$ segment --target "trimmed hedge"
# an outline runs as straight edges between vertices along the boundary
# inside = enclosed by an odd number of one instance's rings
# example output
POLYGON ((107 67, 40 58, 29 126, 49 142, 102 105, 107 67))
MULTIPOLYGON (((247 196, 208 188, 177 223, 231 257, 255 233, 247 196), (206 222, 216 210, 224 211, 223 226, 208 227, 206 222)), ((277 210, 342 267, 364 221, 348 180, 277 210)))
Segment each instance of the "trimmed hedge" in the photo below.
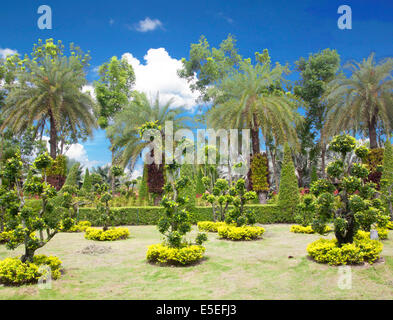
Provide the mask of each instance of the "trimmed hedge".
MULTIPOLYGON (((112 209, 113 215, 113 226, 128 225, 156 225, 162 213, 163 207, 146 206, 148 207, 130 207, 114 208, 112 209)), ((289 223, 294 222, 291 217, 277 207, 278 205, 268 204, 266 205, 247 205, 246 208, 254 210, 256 218, 256 223, 264 224, 279 223, 289 223)), ((191 213, 192 223, 196 224, 199 221, 213 221, 212 207, 195 207, 191 213)), ((91 221, 92 226, 100 226, 99 217, 96 213, 96 208, 80 208, 79 213, 79 220, 91 221)))

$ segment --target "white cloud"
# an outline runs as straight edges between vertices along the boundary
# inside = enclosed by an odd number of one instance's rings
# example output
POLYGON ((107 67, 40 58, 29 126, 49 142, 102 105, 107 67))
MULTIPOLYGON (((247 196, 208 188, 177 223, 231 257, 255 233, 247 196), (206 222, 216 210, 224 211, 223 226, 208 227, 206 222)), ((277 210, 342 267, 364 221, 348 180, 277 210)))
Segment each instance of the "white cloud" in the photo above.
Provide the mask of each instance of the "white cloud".
POLYGON ((78 143, 74 144, 73 143, 65 153, 65 155, 71 159, 73 159, 76 161, 80 162, 80 163, 83 167, 91 169, 93 167, 99 165, 99 161, 93 160, 94 161, 89 161, 87 153, 83 145, 78 143))
POLYGON ((196 103, 195 101, 199 94, 192 92, 187 81, 179 77, 177 72, 182 66, 182 62, 170 56, 165 48, 159 48, 157 49, 149 49, 146 55, 144 56, 145 64, 142 63, 130 53, 123 54, 122 58, 124 58, 133 66, 136 77, 136 82, 135 89, 144 92, 149 96, 154 97, 159 92, 161 101, 166 102, 173 97, 173 106, 176 107, 183 106, 188 109, 192 109, 196 107, 196 103))
POLYGON ((96 99, 96 97, 95 93, 94 88, 93 86, 88 84, 89 85, 84 85, 81 90, 84 93, 89 93, 93 99, 96 99))
POLYGON ((158 28, 162 28, 163 25, 161 21, 157 19, 153 19, 153 20, 148 17, 146 17, 145 20, 140 20, 135 28, 135 29, 140 32, 145 32, 152 31, 158 28))
POLYGON ((8 55, 12 55, 17 53, 17 51, 12 49, 6 48, 4 49, 0 48, 0 57, 3 58, 7 57, 8 55))

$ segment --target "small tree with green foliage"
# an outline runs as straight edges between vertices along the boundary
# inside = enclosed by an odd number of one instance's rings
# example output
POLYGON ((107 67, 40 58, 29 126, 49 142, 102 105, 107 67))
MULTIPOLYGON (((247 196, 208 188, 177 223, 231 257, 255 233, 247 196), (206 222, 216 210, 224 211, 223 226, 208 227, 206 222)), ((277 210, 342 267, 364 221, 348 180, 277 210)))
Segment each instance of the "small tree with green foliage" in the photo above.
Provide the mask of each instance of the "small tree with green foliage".
POLYGON ((293 215, 300 200, 299 190, 298 186, 298 182, 295 173, 295 168, 293 163, 291 151, 289 145, 286 143, 284 146, 284 157, 282 165, 278 198, 278 204, 281 210, 286 211, 289 215, 293 215))
POLYGON ((94 187, 95 199, 96 211, 99 217, 99 221, 103 226, 103 231, 107 231, 110 225, 113 220, 112 212, 110 206, 110 201, 112 200, 112 196, 110 192, 110 186, 106 183, 100 184, 102 185, 96 184, 94 187))
POLYGON ((390 216, 391 221, 393 221, 393 197, 392 193, 393 185, 393 148, 388 138, 385 144, 385 148, 384 153, 382 174, 381 181, 381 191, 384 204, 385 208, 387 212, 390 216))
POLYGON ((252 188, 258 195, 259 201, 261 204, 265 204, 267 200, 267 196, 269 189, 269 174, 268 161, 266 153, 259 153, 252 156, 251 165, 251 174, 252 188))
POLYGON ((383 214, 381 200, 377 198, 376 184, 371 182, 365 182, 369 172, 365 165, 348 161, 348 157, 353 150, 360 159, 364 156, 364 148, 360 148, 356 149, 356 139, 346 134, 335 136, 330 143, 329 149, 338 154, 337 158, 327 166, 326 170, 328 178, 319 180, 312 185, 310 190, 316 197, 316 215, 312 225, 313 230, 319 233, 323 234, 327 223, 333 220, 335 235, 340 246, 346 243, 353 243, 354 236, 359 228, 368 232, 375 223, 381 226, 386 225, 387 221, 383 214), (338 193, 335 197, 332 192, 337 189, 338 193))
MULTIPOLYGON (((187 233, 191 231, 191 222, 190 215, 186 208, 186 206, 188 199, 180 195, 181 192, 189 182, 187 177, 180 175, 180 165, 176 163, 165 165, 168 179, 164 189, 165 194, 161 202, 161 203, 164 208, 164 212, 158 223, 159 232, 165 236, 165 245, 175 248, 180 248, 189 245, 184 238, 187 233)), ((206 234, 200 233, 196 239, 196 243, 200 245, 207 240, 206 234)))
POLYGON ((79 187, 79 175, 80 163, 78 162, 76 162, 71 168, 68 174, 65 182, 64 185, 79 187))
MULTIPOLYGON (((221 221, 225 221, 226 214, 227 214, 229 204, 233 202, 233 196, 229 194, 229 185, 227 180, 223 179, 217 179, 212 190, 212 193, 207 193, 209 192, 203 194, 202 199, 206 201, 212 205, 213 216, 213 220, 217 222, 217 218, 221 221), (217 208, 219 211, 219 215, 217 216, 217 208)), ((206 186, 210 186, 210 179, 205 176, 202 180, 206 186)))
POLYGON ((82 190, 87 191, 85 192, 90 192, 92 188, 92 185, 90 177, 89 169, 87 167, 85 171, 84 180, 82 186, 82 190))

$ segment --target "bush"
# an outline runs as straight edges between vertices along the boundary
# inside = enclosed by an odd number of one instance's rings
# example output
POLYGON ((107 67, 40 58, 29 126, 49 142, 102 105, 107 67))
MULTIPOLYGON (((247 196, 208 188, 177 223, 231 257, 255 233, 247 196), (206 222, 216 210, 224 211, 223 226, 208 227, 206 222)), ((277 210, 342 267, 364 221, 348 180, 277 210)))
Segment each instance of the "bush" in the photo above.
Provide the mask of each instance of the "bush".
POLYGON ((218 234, 220 238, 232 240, 245 240, 247 241, 256 239, 260 238, 265 231, 265 229, 261 227, 255 226, 244 226, 238 227, 234 226, 230 226, 226 225, 228 226, 219 227, 218 230, 218 234))
POLYGON ((93 228, 87 228, 85 232, 85 238, 89 240, 104 241, 113 241, 122 239, 126 239, 129 237, 130 233, 128 229, 126 228, 111 228, 105 231, 101 229, 93 228))
MULTIPOLYGON (((388 239, 388 235, 389 231, 387 228, 377 228, 378 236, 380 240, 384 240, 388 239)), ((366 239, 370 239, 370 232, 367 232, 362 230, 358 230, 357 234, 358 238, 366 239)))
POLYGON ((0 283, 7 285, 17 285, 30 284, 37 283, 40 277, 44 275, 40 270, 40 266, 45 265, 50 266, 52 279, 56 280, 60 277, 61 273, 60 271, 62 262, 56 257, 50 256, 49 257, 42 255, 35 255, 34 258, 33 263, 26 262, 26 263, 21 262, 21 260, 17 258, 7 258, 1 261, 0 262, 0 283))
MULTIPOLYGON (((296 233, 313 234, 316 232, 312 229, 312 226, 304 226, 306 227, 299 225, 292 225, 290 229, 290 232, 296 233)), ((327 226, 325 228, 325 233, 332 231, 331 227, 327 226)))
POLYGON ((284 156, 281 173, 279 190, 278 199, 278 205, 288 216, 292 217, 300 200, 299 192, 298 183, 295 173, 295 169, 292 158, 291 151, 287 143, 286 143, 284 147, 284 156))
POLYGON ((340 248, 336 239, 320 239, 308 245, 307 250, 308 254, 316 261, 322 263, 327 263, 331 265, 360 264, 366 261, 371 264, 379 259, 379 255, 383 248, 383 244, 376 240, 371 240, 361 235, 360 236, 356 236, 354 242, 345 244, 343 244, 340 248))
POLYGON ((6 243, 12 236, 13 232, 11 231, 5 231, 1 233, 0 234, 0 244, 6 243))
POLYGON ((155 263, 181 265, 186 265, 194 263, 202 259, 205 249, 203 246, 196 245, 192 245, 186 246, 179 248, 174 248, 162 245, 163 244, 155 244, 148 247, 147 254, 147 261, 155 263))
POLYGON ((389 221, 386 227, 391 230, 393 230, 393 222, 391 221, 389 221))
POLYGON ((199 231, 212 232, 218 232, 218 228, 221 227, 226 226, 226 223, 224 222, 203 221, 201 221, 197 223, 197 224, 199 231))
POLYGON ((85 232, 86 230, 87 229, 91 227, 91 223, 88 221, 81 221, 76 224, 74 224, 69 230, 63 231, 66 232, 76 233, 79 232, 85 232))

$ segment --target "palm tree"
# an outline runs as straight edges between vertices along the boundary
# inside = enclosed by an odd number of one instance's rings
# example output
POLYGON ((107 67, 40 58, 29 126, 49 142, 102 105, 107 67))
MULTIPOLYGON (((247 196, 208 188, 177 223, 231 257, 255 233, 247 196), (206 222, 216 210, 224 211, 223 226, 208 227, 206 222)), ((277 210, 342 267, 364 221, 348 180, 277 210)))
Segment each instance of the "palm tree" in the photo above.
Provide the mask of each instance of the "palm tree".
MULTIPOLYGON (((288 141, 293 145, 297 143, 295 125, 302 118, 296 111, 298 103, 297 98, 289 93, 285 93, 281 88, 281 85, 283 73, 287 72, 287 68, 278 64, 272 69, 267 49, 263 54, 256 54, 257 62, 254 66, 248 58, 240 63, 239 70, 235 72, 227 78, 216 88, 214 93, 215 97, 214 105, 208 112, 208 124, 216 128, 232 128, 237 129, 248 128, 251 130, 252 150, 253 155, 260 153, 260 129, 264 139, 273 138, 278 145, 288 141)), ((260 199, 264 198, 260 194, 260 199)))
POLYGON ((57 154, 59 135, 64 140, 64 135, 75 136, 82 132, 87 136, 92 135, 92 131, 97 125, 93 114, 94 102, 89 94, 81 92, 82 86, 86 84, 85 72, 80 68, 76 57, 54 57, 46 56, 39 65, 34 60, 29 62, 29 72, 20 70, 17 74, 17 81, 10 88, 3 111, 4 121, 1 129, 8 127, 17 134, 22 133, 27 128, 36 123, 37 132, 42 131, 49 125, 50 156, 55 159, 57 154))
MULTIPOLYGON (((132 171, 138 158, 142 156, 142 151, 149 145, 150 141, 143 140, 140 136, 140 128, 147 123, 154 123, 162 128, 161 133, 162 141, 165 142, 165 136, 164 129, 166 121, 172 121, 174 131, 178 128, 187 128, 186 121, 190 119, 183 115, 184 111, 182 107, 172 108, 173 98, 164 104, 160 103, 159 94, 156 95, 155 99, 149 100, 145 94, 134 90, 130 103, 126 106, 115 116, 113 124, 108 127, 108 135, 113 139, 115 152, 116 161, 124 167, 128 166, 132 171)), ((149 188, 149 192, 157 193, 159 194, 163 186, 163 164, 155 164, 154 162, 148 166, 148 176, 149 188)), ((150 149, 150 156, 154 159, 154 149, 150 149)))
POLYGON ((387 134, 392 129, 393 113, 393 81, 392 77, 393 67, 393 61, 392 57, 376 64, 373 52, 367 59, 363 59, 362 63, 352 62, 346 65, 352 72, 351 78, 339 77, 331 81, 328 85, 325 98, 329 105, 326 124, 324 128, 324 136, 326 137, 345 130, 356 132, 363 131, 367 131, 370 141, 370 149, 378 148, 377 135, 377 130, 378 126, 382 127, 387 134))

